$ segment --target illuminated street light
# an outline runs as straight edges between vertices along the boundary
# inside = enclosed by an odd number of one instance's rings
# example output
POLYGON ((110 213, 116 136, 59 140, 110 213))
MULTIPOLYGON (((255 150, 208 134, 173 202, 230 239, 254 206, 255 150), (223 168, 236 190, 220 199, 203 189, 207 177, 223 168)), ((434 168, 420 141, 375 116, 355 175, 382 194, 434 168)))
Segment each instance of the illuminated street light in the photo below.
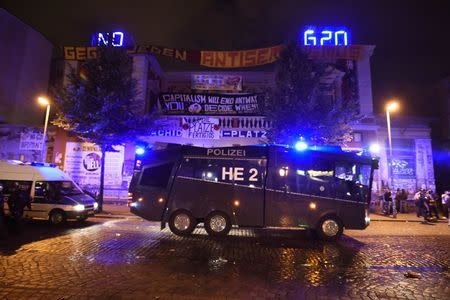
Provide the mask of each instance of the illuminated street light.
POLYGON ((398 102, 394 101, 392 101, 387 103, 386 108, 387 127, 388 132, 389 150, 391 161, 392 159, 392 139, 391 132, 390 117, 390 113, 395 111, 399 109, 399 105, 398 102))
POLYGON ((38 103, 43 106, 46 106, 46 113, 44 126, 44 130, 42 140, 42 147, 41 154, 42 158, 41 158, 44 163, 46 159, 46 150, 45 143, 47 131, 48 122, 50 110, 50 102, 48 99, 48 98, 40 96, 39 98, 38 96, 38 103))
POLYGON ((49 100, 45 97, 38 97, 38 103, 44 106, 46 106, 50 104, 49 100))
MULTIPOLYGON (((392 165, 393 161, 392 152, 392 139, 391 130, 390 117, 390 113, 395 111, 399 109, 399 105, 397 101, 392 101, 387 103, 386 108, 387 128, 388 132, 389 150, 390 163, 391 175, 391 188, 393 188, 394 184, 394 178, 392 165)), ((397 214, 397 213, 395 205, 395 201, 393 201, 393 215, 395 219, 397 214)))
POLYGON ((386 105, 386 110, 390 111, 393 112, 391 111, 396 111, 399 107, 399 106, 398 102, 394 101, 390 102, 386 105))
POLYGON ((369 147, 369 152, 373 154, 378 154, 380 151, 380 145, 377 143, 373 143, 375 144, 371 144, 369 147))

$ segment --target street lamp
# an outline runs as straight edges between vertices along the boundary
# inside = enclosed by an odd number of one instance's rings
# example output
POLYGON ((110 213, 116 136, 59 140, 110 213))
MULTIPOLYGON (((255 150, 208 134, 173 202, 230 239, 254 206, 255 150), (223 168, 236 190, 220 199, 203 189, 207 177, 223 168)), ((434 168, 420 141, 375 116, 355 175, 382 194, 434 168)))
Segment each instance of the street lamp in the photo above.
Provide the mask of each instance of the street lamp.
POLYGON ((43 106, 46 106, 46 114, 44 126, 44 130, 42 140, 42 148, 41 152, 42 160, 44 163, 46 159, 46 149, 45 144, 47 129, 49 116, 50 108, 50 103, 48 99, 49 98, 44 97, 40 96, 42 97, 38 97, 38 103, 43 106))
POLYGON ((399 107, 399 106, 398 102, 394 101, 392 101, 388 103, 387 102, 386 109, 387 127, 388 132, 389 150, 391 160, 392 158, 392 139, 391 134, 390 117, 390 113, 396 111, 399 107))
MULTIPOLYGON (((391 188, 393 188, 394 184, 394 179, 393 168, 392 163, 393 165, 392 148, 392 139, 390 121, 390 113, 395 111, 398 110, 399 106, 398 102, 394 101, 393 101, 386 103, 386 108, 387 128, 388 132, 389 150, 390 163, 391 177, 391 188)), ((397 209, 395 206, 395 201, 396 200, 392 199, 393 211, 393 217, 396 218, 397 213, 397 209)), ((388 210, 390 209, 388 206, 388 210)))

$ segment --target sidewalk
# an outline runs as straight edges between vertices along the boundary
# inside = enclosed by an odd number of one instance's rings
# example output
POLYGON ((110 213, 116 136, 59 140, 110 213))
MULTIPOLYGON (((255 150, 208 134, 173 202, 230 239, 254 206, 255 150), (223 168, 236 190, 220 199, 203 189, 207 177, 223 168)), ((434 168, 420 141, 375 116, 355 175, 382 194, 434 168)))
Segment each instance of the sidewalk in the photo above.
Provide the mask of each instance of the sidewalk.
MULTIPOLYGON (((398 213, 395 219, 391 216, 386 216, 382 214, 378 213, 371 213, 370 216, 371 221, 375 221, 396 222, 423 222, 423 218, 421 216, 420 218, 416 216, 416 213, 398 213)), ((445 223, 449 221, 446 219, 441 219, 437 222, 443 222, 445 223)))
POLYGON ((124 205, 110 204, 104 203, 103 206, 103 210, 102 212, 95 215, 95 217, 100 218, 125 218, 134 216, 134 215, 130 213, 129 207, 125 204, 124 205))
MULTIPOLYGON (((96 217, 105 218, 125 218, 135 216, 131 214, 128 206, 124 204, 123 205, 113 204, 109 204, 107 203, 103 205, 103 212, 95 215, 96 217)), ((382 214, 378 213, 371 213, 370 216, 372 222, 423 222, 423 218, 418 218, 415 213, 398 213, 396 219, 391 216, 386 216, 382 214)), ((447 219, 443 220, 439 220, 440 223, 443 222, 445 223, 449 221, 447 219)))

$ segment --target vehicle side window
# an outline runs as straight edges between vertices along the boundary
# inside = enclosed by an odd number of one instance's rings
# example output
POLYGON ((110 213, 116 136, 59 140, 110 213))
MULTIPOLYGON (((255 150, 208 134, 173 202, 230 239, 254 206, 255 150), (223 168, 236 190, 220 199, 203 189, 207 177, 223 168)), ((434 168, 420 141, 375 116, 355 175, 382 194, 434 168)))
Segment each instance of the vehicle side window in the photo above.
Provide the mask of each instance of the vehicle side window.
POLYGON ((157 166, 144 168, 141 175, 140 184, 144 186, 159 187, 166 188, 172 171, 174 163, 167 163, 157 166))
POLYGON ((20 197, 22 200, 29 201, 32 183, 31 181, 20 181, 6 180, 2 182, 3 184, 3 194, 6 199, 10 197, 20 197))
POLYGON ((281 154, 277 160, 277 168, 272 170, 273 186, 275 189, 293 193, 298 193, 314 195, 325 197, 334 197, 334 194, 332 190, 333 167, 333 163, 327 160, 309 156, 307 157, 297 157, 287 154, 281 154))
POLYGON ((369 165, 359 165, 359 169, 358 180, 359 183, 368 187, 370 184, 371 166, 369 165))
POLYGON ((46 193, 46 189, 45 184, 44 182, 36 182, 35 185, 35 197, 39 197, 44 198, 46 193))
POLYGON ((55 187, 57 186, 52 185, 51 182, 39 182, 39 181, 35 183, 35 197, 34 202, 41 203, 53 203, 58 201, 61 199, 61 195, 60 191, 55 187))
POLYGON ((364 195, 364 185, 370 182, 370 166, 359 165, 355 163, 345 162, 337 162, 335 168, 335 181, 336 197, 342 199, 346 199, 356 201, 363 201, 364 195))
POLYGON ((310 195, 315 195, 325 197, 334 197, 335 195, 332 185, 334 172, 334 165, 330 160, 320 158, 316 158, 309 163, 306 167, 305 173, 307 180, 307 189, 310 195))
POLYGON ((30 181, 9 181, 9 187, 8 187, 10 192, 16 190, 20 191, 21 193, 25 195, 29 195, 31 190, 32 182, 30 181))
POLYGON ((193 158, 185 158, 177 175, 180 176, 214 182, 233 182, 232 178, 223 177, 222 172, 223 168, 227 169, 233 166, 232 161, 228 160, 207 159, 193 158))

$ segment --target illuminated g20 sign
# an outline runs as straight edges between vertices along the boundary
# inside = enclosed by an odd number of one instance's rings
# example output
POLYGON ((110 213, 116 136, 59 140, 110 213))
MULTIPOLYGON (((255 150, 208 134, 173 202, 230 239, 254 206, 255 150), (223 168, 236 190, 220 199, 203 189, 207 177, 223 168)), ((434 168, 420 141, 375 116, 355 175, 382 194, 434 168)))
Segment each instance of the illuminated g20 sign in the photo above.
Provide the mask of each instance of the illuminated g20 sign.
POLYGON ((308 46, 332 45, 341 46, 345 46, 351 44, 350 37, 350 33, 347 29, 343 28, 318 27, 317 27, 307 27, 303 32, 303 45, 308 46))
POLYGON ((92 35, 91 45, 94 46, 105 47, 103 46, 116 47, 123 47, 124 45, 125 37, 125 33, 120 31, 117 31, 113 32, 98 32, 92 35))

